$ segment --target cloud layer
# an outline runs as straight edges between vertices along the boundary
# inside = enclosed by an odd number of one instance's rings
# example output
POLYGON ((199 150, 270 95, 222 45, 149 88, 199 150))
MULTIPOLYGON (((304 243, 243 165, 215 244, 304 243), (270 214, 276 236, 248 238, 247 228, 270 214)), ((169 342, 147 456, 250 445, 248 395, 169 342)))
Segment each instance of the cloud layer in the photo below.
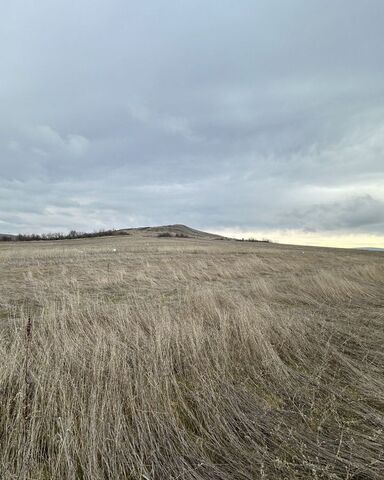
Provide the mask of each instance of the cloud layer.
POLYGON ((186 1, 158 0, 149 2, 85 0, 77 3, 22 0, 6 1, 0 21, 0 104, 0 232, 22 232, 133 226, 179 222, 213 230, 252 231, 287 231, 384 236, 384 82, 384 29, 384 3, 380 0, 341 0, 325 8, 322 0, 211 1, 186 1))

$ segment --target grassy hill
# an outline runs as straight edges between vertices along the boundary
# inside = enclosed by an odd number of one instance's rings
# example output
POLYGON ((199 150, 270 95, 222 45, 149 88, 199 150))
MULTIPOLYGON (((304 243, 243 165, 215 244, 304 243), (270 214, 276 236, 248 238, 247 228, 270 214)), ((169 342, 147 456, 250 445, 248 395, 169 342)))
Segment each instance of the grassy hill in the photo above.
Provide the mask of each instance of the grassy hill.
POLYGON ((73 230, 69 233, 55 233, 16 235, 6 234, 0 234, 0 241, 9 241, 13 240, 24 241, 36 241, 69 240, 107 236, 128 235, 132 235, 136 237, 159 237, 190 238, 210 240, 215 239, 225 239, 226 237, 194 229, 184 225, 176 224, 171 225, 148 227, 130 228, 114 230, 102 230, 94 232, 78 232, 73 230))
POLYGON ((127 233, 133 235, 148 237, 165 236, 169 235, 170 237, 177 236, 186 238, 209 239, 221 239, 226 238, 219 235, 214 234, 194 229, 185 225, 179 224, 175 224, 173 225, 169 225, 149 227, 133 228, 123 229, 116 231, 119 233, 127 233))
MULTIPOLYGON (((282 479, 377 480, 384 478, 384 266, 381 253, 228 241, 205 241, 205 237, 183 238, 157 238, 158 230, 144 229, 131 235, 57 242, 5 242, 0 245, 0 479, 22 479, 224 480, 282 479)), ((193 234, 182 226, 168 226, 166 231, 193 234)))

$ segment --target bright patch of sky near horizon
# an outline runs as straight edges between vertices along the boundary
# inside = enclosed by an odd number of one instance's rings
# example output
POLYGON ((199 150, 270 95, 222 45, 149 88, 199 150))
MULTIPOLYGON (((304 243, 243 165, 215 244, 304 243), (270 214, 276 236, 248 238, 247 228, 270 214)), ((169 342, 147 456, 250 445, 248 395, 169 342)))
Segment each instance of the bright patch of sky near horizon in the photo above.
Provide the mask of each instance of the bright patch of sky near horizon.
POLYGON ((293 244, 307 246, 315 246, 345 248, 384 248, 384 236, 380 235, 363 233, 355 233, 315 232, 305 232, 298 230, 278 230, 256 231, 228 230, 216 230, 215 233, 233 238, 242 239, 254 239, 261 240, 266 239, 278 244, 293 244))
POLYGON ((0 233, 63 231, 180 223, 207 230, 262 236, 289 243, 347 246, 384 246, 384 2, 380 0, 340 0, 336 2, 297 0, 194 0, 150 0, 146 2, 123 0, 84 0, 80 2, 16 0, 4 0, 0 20, 0 233))

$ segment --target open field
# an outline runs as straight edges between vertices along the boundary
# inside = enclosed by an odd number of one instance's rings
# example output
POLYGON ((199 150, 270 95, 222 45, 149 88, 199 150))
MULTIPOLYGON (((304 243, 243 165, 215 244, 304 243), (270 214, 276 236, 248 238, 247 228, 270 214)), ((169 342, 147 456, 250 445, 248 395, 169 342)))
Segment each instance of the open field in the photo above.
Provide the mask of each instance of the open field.
POLYGON ((349 479, 361 480, 384 479, 384 254, 216 240, 128 236, 65 241, 0 244, 0 479, 87 479, 160 480, 349 479))

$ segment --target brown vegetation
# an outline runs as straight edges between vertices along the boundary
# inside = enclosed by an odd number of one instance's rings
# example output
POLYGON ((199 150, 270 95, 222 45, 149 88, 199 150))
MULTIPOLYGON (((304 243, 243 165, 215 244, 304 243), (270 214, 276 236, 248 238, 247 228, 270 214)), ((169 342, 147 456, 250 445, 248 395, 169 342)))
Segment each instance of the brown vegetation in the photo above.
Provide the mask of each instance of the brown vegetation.
POLYGON ((139 238, 128 236, 57 242, 0 244, 0 479, 109 479, 142 480, 181 479, 231 480, 262 479, 382 479, 384 475, 384 256, 377 253, 281 246, 270 244, 212 240, 139 238))

